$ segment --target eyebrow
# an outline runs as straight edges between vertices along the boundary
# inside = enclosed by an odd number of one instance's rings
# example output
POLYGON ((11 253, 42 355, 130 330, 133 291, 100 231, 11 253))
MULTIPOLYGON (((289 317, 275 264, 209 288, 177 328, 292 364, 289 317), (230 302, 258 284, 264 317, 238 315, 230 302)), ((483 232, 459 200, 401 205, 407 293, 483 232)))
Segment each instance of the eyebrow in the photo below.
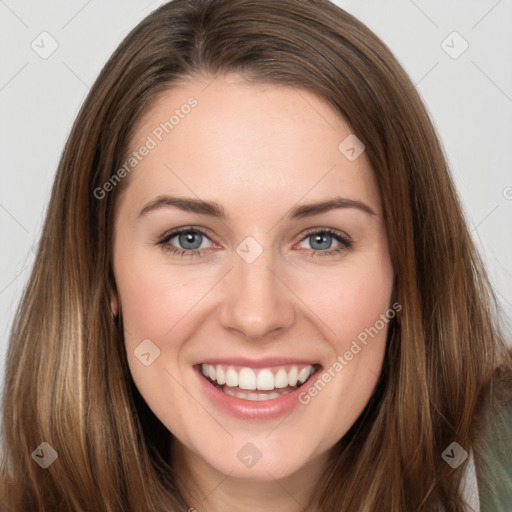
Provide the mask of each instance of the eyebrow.
MULTIPOLYGON (((211 216, 223 220, 228 218, 222 205, 214 201, 209 201, 193 198, 180 197, 165 195, 160 195, 147 203, 139 213, 138 218, 142 217, 158 209, 166 207, 175 207, 184 211, 211 216)), ((286 216, 289 220, 295 220, 323 213, 334 209, 349 208, 354 208, 370 215, 377 215, 375 211, 368 205, 360 201, 352 199, 340 197, 336 197, 327 200, 296 206, 289 211, 286 216)))

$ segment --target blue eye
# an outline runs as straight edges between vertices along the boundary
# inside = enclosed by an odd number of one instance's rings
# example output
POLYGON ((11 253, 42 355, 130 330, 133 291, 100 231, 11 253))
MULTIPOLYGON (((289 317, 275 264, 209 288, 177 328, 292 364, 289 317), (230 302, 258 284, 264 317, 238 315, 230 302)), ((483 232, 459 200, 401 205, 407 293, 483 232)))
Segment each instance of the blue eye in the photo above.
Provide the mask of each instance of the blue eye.
POLYGON ((310 240, 310 246, 314 249, 311 254, 313 256, 326 256, 335 254, 352 248, 353 242, 346 236, 338 232, 331 229, 327 228, 308 232, 302 241, 310 240), (338 242, 339 245, 334 248, 331 248, 333 239, 338 242))
POLYGON ((189 227, 176 230, 164 236, 158 243, 160 245, 166 250, 179 255, 180 256, 193 256, 198 255, 204 251, 200 248, 204 238, 208 238, 204 232, 196 228, 187 228, 189 227), (184 249, 177 248, 174 244, 171 244, 171 239, 177 238, 178 242, 184 249))
MULTIPOLYGON (((185 227, 173 231, 165 235, 157 242, 163 249, 179 256, 198 256, 202 254, 205 248, 201 246, 205 239, 209 240, 208 236, 202 230, 197 228, 185 227), (170 242, 175 238, 178 240, 173 243, 170 242)), ((301 243, 309 239, 311 248, 309 251, 312 256, 324 256, 333 255, 352 248, 353 243, 347 236, 328 228, 312 230, 302 238, 301 243), (339 244, 335 248, 331 248, 333 239, 339 244)))

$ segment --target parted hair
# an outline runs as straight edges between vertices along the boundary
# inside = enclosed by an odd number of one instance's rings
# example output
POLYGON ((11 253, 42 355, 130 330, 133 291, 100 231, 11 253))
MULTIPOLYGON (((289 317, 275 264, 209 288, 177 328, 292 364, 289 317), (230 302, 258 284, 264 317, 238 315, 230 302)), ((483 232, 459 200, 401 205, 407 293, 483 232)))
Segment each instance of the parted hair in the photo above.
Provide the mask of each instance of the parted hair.
POLYGON ((130 374, 124 346, 122 320, 112 319, 109 300, 116 287, 112 269, 112 243, 116 196, 129 181, 128 177, 101 200, 93 194, 122 166, 136 122, 164 92, 196 76, 216 77, 235 72, 251 83, 267 83, 309 90, 329 104, 363 143, 380 192, 394 273, 393 297, 403 308, 390 324, 382 372, 370 401, 349 432, 332 448, 330 462, 315 490, 317 512, 370 512, 465 511, 460 485, 468 460, 455 470, 440 455, 453 442, 474 453, 483 507, 494 499, 495 473, 488 457, 488 420, 510 409, 512 359, 500 327, 498 304, 473 243, 448 168, 445 155, 426 108, 409 77, 384 43, 359 20, 326 0, 174 0, 156 9, 131 31, 106 63, 81 107, 62 154, 54 182, 35 262, 14 320, 9 340, 2 400, 0 508, 6 512, 153 512, 186 511, 188 507, 179 491, 179 468, 172 467, 169 456, 171 434, 155 417, 137 391, 130 374), (56 450, 59 458, 46 470, 38 466, 30 455, 44 440, 56 450))

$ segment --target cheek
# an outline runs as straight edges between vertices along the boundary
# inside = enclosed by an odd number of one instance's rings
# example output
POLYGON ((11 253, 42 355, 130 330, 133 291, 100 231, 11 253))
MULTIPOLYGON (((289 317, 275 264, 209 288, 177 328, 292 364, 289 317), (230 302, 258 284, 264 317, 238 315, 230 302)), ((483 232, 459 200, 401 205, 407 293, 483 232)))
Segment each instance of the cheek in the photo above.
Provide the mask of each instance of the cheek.
POLYGON ((361 259, 352 265, 347 265, 328 276, 324 281, 327 285, 322 287, 310 280, 308 301, 315 306, 315 310, 329 329, 326 333, 328 338, 338 354, 344 352, 358 335, 374 325, 390 307, 393 282, 393 273, 390 261, 385 255, 381 258, 377 257, 361 259))
POLYGON ((182 393, 174 378, 182 380, 176 365, 183 343, 179 340, 186 339, 188 335, 182 330, 188 326, 185 320, 192 307, 198 300, 198 289, 191 285, 184 272, 157 263, 143 251, 134 249, 125 256, 118 256, 115 262, 115 275, 122 315, 125 345, 130 372, 139 391, 148 405, 160 419, 165 419, 169 401, 186 410, 187 395, 182 393), (148 366, 137 357, 146 352, 150 352, 150 359, 155 358, 148 366), (157 348, 159 352, 150 344, 142 345, 143 340, 150 340, 157 348))
POLYGON ((153 338, 157 340, 162 340, 167 332, 185 316, 197 301, 199 291, 194 284, 197 278, 192 279, 185 279, 185 273, 177 269, 167 268, 148 259, 145 255, 134 252, 127 258, 119 258, 116 270, 116 279, 121 305, 124 326, 126 331, 134 336, 153 338))
POLYGON ((307 407, 311 407, 311 413, 304 422, 304 430, 308 432, 323 431, 322 447, 326 449, 330 447, 346 433, 362 412, 375 388, 385 355, 386 339, 390 321, 395 315, 391 302, 393 279, 392 267, 387 257, 380 258, 367 258, 363 265, 361 259, 357 264, 345 266, 329 279, 329 293, 310 294, 309 299, 315 301, 325 323, 329 329, 326 334, 332 353, 330 360, 324 369, 324 375, 318 383, 300 396, 299 400, 307 407))
POLYGON ((340 311, 335 311, 331 308, 332 317, 337 313, 338 323, 338 331, 341 335, 339 339, 342 346, 346 344, 347 340, 352 340, 356 338, 379 321, 381 315, 386 313, 390 306, 392 286, 392 279, 385 274, 374 276, 364 275, 347 284, 336 299, 340 311))

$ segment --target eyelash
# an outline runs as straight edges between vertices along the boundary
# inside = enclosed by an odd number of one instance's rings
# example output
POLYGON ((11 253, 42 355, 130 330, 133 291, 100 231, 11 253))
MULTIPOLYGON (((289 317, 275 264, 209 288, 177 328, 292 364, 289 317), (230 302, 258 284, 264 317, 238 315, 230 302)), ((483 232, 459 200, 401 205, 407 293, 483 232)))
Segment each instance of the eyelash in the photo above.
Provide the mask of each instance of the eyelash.
MULTIPOLYGON (((201 229, 189 227, 177 229, 163 235, 157 243, 163 249, 181 257, 191 257, 200 256, 205 249, 185 250, 170 245, 169 241, 177 235, 185 233, 193 233, 200 234, 209 239, 208 234, 201 229)), ((346 250, 350 250, 353 246, 353 241, 347 237, 332 229, 328 228, 322 228, 309 231, 304 236, 299 243, 316 234, 327 234, 333 237, 336 241, 341 242, 339 246, 333 249, 321 250, 316 250, 310 249, 312 256, 321 256, 323 257, 340 253, 346 250)))

